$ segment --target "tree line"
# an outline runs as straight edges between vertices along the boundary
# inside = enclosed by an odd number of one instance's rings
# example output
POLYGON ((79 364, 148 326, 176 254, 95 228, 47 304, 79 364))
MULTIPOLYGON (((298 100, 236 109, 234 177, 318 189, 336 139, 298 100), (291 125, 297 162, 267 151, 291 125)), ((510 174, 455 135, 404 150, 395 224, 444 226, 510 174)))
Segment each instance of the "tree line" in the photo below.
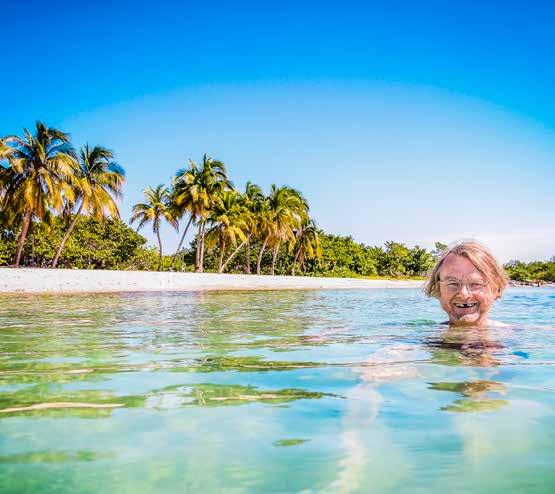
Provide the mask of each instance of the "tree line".
MULTIPOLYGON (((144 190, 145 201, 132 207, 131 224, 137 223, 137 230, 150 223, 158 241, 159 260, 157 270, 163 268, 163 253, 160 229, 162 222, 166 221, 177 230, 185 222, 177 251, 172 263, 175 268, 186 234, 191 226, 196 227, 194 271, 204 271, 204 258, 206 251, 218 247, 219 255, 217 271, 222 273, 242 248, 246 252, 247 272, 251 272, 250 251, 253 244, 257 245, 256 273, 261 274, 263 256, 267 250, 272 252, 270 274, 274 273, 280 249, 286 245, 288 252, 295 252, 291 273, 295 272, 297 262, 321 255, 316 226, 309 215, 309 204, 299 191, 290 187, 273 185, 266 196, 260 187, 249 182, 242 193, 236 190, 228 176, 224 163, 204 155, 199 165, 191 160, 188 167, 177 171, 169 188, 162 184, 144 190)), ((0 224, 6 237, 10 231, 17 237, 13 262, 14 267, 20 266, 29 231, 37 224, 53 225, 60 217, 67 226, 48 266, 56 267, 80 218, 87 217, 101 221, 107 218, 116 219, 120 217, 116 201, 120 197, 125 178, 124 168, 115 162, 112 152, 101 146, 90 147, 86 145, 78 152, 72 146, 68 134, 37 121, 34 133, 24 130, 22 136, 6 136, 0 140, 0 197, 1 201, 0 224)))
POLYGON ((294 275, 298 261, 321 256, 318 232, 310 215, 308 202, 299 191, 291 187, 272 185, 268 195, 257 185, 248 181, 243 192, 236 190, 228 176, 224 163, 204 155, 200 164, 189 159, 189 167, 177 171, 169 188, 162 184, 144 190, 145 201, 133 206, 130 224, 138 223, 138 230, 150 222, 158 242, 159 252, 159 270, 162 266, 162 243, 160 235, 161 222, 165 221, 178 231, 181 222, 185 224, 174 259, 184 254, 181 248, 190 226, 196 227, 194 267, 196 272, 203 272, 206 252, 218 250, 217 272, 222 273, 239 253, 243 252, 246 273, 251 273, 251 249, 256 246, 256 273, 261 274, 262 260, 266 251, 271 252, 270 274, 274 274, 278 256, 283 249, 295 253, 291 269, 294 275))
POLYGON ((116 201, 120 197, 124 179, 124 169, 114 161, 112 152, 101 146, 90 147, 86 144, 78 153, 72 146, 68 134, 37 121, 34 134, 25 129, 22 136, 7 136, 0 139, 0 225, 6 234, 7 230, 17 231, 17 239, 13 262, 13 267, 19 267, 27 236, 34 223, 50 224, 56 215, 71 217, 66 230, 49 264, 55 268, 62 252, 80 216, 89 216, 100 220, 106 217, 120 217, 116 201))
MULTIPOLYGON (((291 187, 272 185, 266 195, 257 184, 248 181, 243 191, 236 190, 223 162, 205 155, 198 164, 190 159, 187 167, 176 171, 169 186, 162 184, 145 189, 143 202, 133 205, 130 223, 137 231, 122 223, 117 205, 125 180, 125 169, 115 161, 113 153, 105 147, 84 145, 78 152, 72 145, 68 134, 37 121, 34 132, 24 130, 21 136, 0 137, 0 265, 116 269, 237 272, 264 274, 297 274, 327 276, 424 276, 445 245, 437 243, 433 252, 391 241, 382 246, 366 246, 349 237, 328 234, 319 229, 310 214, 308 202, 301 192, 291 187), (160 229, 164 221, 180 232, 178 247, 174 255, 164 255, 160 229), (158 249, 147 247, 145 238, 136 232, 149 224, 157 238, 158 249), (193 241, 186 247, 183 242, 192 227, 195 231, 193 241)), ((508 272, 524 279, 550 279, 552 267, 547 266, 541 273, 531 267, 527 272, 520 264, 508 266, 508 272)))
MULTIPOLYGON (((433 253, 419 247, 409 248, 402 244, 388 241, 384 247, 372 247, 356 242, 352 237, 328 234, 318 229, 321 256, 312 258, 298 256, 295 263, 297 275, 345 277, 370 277, 377 276, 400 277, 423 276, 436 260, 433 253)), ((147 246, 147 239, 116 217, 99 220, 92 217, 81 216, 77 220, 72 234, 66 244, 57 267, 87 269, 154 270, 159 268, 159 249, 147 246)), ((51 222, 32 222, 22 256, 22 266, 48 267, 73 218, 59 215, 53 218, 51 222)), ((197 241, 195 237, 190 245, 181 249, 178 256, 166 255, 162 257, 162 271, 195 271, 197 241)), ((10 265, 16 252, 18 230, 5 228, 0 230, 0 266, 10 265)), ((229 272, 245 273, 249 264, 254 268, 258 261, 260 246, 258 241, 253 241, 247 257, 246 248, 240 255, 236 255, 225 269, 229 272)), ((283 245, 274 266, 276 275, 291 274, 297 251, 288 251, 283 245)), ((216 245, 205 252, 204 267, 206 271, 216 272, 221 258, 220 248, 216 245)), ((273 253, 272 249, 266 249, 260 261, 261 273, 266 274, 271 272, 273 253)))
POLYGON ((511 261, 504 265, 505 270, 510 278, 517 281, 530 283, 547 282, 555 282, 555 256, 548 261, 535 261, 526 263, 516 260, 511 261))

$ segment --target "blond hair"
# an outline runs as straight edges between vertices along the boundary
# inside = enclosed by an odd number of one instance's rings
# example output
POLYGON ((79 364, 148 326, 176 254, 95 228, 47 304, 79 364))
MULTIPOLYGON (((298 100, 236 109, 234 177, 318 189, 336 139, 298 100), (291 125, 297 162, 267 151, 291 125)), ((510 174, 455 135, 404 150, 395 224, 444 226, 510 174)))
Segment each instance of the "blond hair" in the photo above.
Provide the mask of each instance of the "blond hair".
POLYGON ((500 297, 507 284, 507 277, 504 270, 498 263, 494 257, 486 247, 475 241, 461 241, 456 243, 444 250, 436 264, 430 273, 427 281, 424 286, 424 292, 427 296, 439 298, 439 274, 441 266, 447 257, 451 254, 466 257, 476 268, 482 275, 497 297, 500 297))

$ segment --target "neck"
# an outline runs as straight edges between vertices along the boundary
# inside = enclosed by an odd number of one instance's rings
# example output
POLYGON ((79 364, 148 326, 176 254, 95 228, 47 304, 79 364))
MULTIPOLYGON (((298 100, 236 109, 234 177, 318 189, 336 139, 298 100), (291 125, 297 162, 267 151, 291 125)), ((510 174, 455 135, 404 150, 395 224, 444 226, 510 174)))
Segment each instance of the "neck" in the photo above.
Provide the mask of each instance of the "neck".
POLYGON ((450 319, 448 323, 450 327, 467 328, 483 328, 488 326, 489 320, 486 315, 475 321, 468 322, 463 320, 452 320, 450 319))

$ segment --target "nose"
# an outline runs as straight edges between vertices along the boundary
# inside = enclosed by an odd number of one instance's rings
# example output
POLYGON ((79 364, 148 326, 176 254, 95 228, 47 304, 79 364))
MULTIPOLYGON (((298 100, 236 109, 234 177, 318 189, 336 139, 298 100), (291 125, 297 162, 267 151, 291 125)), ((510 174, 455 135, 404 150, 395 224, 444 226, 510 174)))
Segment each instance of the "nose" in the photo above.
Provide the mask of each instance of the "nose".
POLYGON ((460 289, 459 288, 459 293, 462 295, 469 296, 470 294, 470 292, 466 283, 462 283, 460 289))

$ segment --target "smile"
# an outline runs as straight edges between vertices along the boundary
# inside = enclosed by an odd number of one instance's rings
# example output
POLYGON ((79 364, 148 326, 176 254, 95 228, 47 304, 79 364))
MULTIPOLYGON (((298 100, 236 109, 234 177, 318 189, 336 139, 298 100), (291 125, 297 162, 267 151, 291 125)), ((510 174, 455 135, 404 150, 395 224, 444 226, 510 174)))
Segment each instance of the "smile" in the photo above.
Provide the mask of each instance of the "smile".
POLYGON ((475 302, 471 302, 473 303, 454 303, 455 307, 460 308, 470 308, 475 306, 478 304, 475 302))

